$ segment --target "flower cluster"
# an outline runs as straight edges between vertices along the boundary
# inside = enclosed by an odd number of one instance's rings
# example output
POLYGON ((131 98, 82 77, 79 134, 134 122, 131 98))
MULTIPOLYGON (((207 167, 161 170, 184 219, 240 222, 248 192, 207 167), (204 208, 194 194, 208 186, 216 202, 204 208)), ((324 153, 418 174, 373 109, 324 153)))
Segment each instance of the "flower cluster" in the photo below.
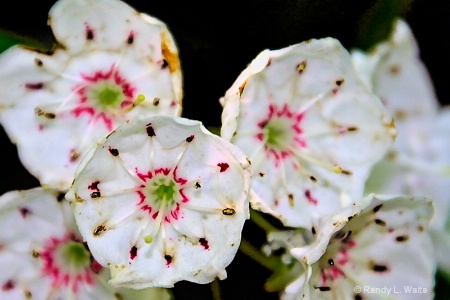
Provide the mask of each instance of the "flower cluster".
POLYGON ((182 117, 182 70, 175 41, 164 22, 139 12, 119 0, 59 0, 49 11, 49 22, 57 43, 48 54, 15 45, 0 55, 0 123, 16 147, 23 165, 42 185, 30 190, 8 192, 0 197, 0 224, 11 229, 0 233, 1 298, 13 299, 171 299, 170 289, 180 280, 203 284, 227 278, 226 270, 240 248, 243 228, 251 212, 279 220, 283 229, 269 231, 261 253, 272 272, 265 289, 278 292, 282 299, 378 299, 393 290, 402 291, 394 296, 400 299, 432 299, 436 268, 450 272, 445 255, 450 246, 450 236, 445 229, 450 201, 443 197, 449 182, 450 156, 442 151, 448 144, 449 113, 438 106, 412 34, 405 22, 398 19, 391 39, 378 45, 374 52, 348 51, 338 40, 330 37, 310 40, 276 50, 266 50, 257 55, 219 100, 222 109, 220 135, 212 134, 201 122, 182 117), (420 293, 410 294, 404 288, 420 289, 420 293), (411 81, 417 82, 413 89, 408 89, 411 81))

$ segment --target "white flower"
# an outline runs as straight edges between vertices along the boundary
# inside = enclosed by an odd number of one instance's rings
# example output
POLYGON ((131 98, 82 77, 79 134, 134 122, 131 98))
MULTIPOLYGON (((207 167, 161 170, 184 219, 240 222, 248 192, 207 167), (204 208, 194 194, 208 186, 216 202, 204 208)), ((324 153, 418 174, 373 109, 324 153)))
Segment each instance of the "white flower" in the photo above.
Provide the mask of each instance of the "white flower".
POLYGON ((397 19, 393 25, 393 31, 388 40, 377 45, 373 50, 368 53, 355 49, 351 51, 353 62, 358 73, 364 80, 367 85, 381 100, 390 113, 395 117, 398 130, 403 121, 409 120, 436 113, 439 108, 439 102, 436 97, 432 82, 429 73, 421 59, 418 46, 412 31, 408 24, 402 19, 397 19))
POLYGON ((176 117, 157 116, 130 122, 121 126, 93 149, 83 160, 76 174, 74 183, 66 196, 71 202, 79 228, 94 256, 101 265, 110 268, 112 276, 111 285, 138 288, 154 286, 171 287, 176 281, 185 280, 198 283, 209 283, 215 278, 226 279, 225 267, 233 260, 240 243, 241 233, 245 221, 249 216, 250 164, 240 149, 206 130, 200 122, 176 117))
POLYGON ((445 224, 450 222, 449 214, 450 206, 450 108, 440 106, 436 96, 430 76, 419 56, 419 50, 412 31, 404 20, 398 19, 394 24, 394 30, 392 36, 386 41, 376 46, 374 50, 367 54, 357 50, 352 53, 357 69, 363 73, 367 81, 373 88, 373 92, 379 95, 388 110, 395 116, 398 132, 398 137, 392 148, 384 158, 374 166, 366 184, 366 193, 401 194, 430 197, 434 202, 435 213, 430 223, 430 227, 441 270, 450 274, 450 263, 448 256, 450 249, 450 232, 446 232, 445 224))
POLYGON ((138 12, 123 2, 116 0, 60 0, 50 9, 49 22, 57 43, 52 51, 44 53, 17 46, 10 48, 0 56, 0 121, 11 140, 17 144, 21 161, 31 174, 37 177, 43 185, 65 190, 70 187, 75 169, 81 158, 94 143, 108 134, 122 122, 138 115, 180 115, 182 94, 180 64, 175 43, 165 24, 156 19, 138 12), (139 94, 145 94, 145 99, 139 94))
POLYGON ((314 220, 341 207, 350 204, 349 195, 357 199, 362 195, 364 183, 369 169, 386 151, 392 144, 396 131, 392 120, 377 97, 372 94, 357 76, 353 68, 350 53, 333 37, 305 42, 275 51, 266 50, 259 54, 243 72, 221 100, 223 107, 221 135, 242 149, 252 160, 253 187, 252 207, 278 217, 287 226, 311 228, 314 220))
POLYGON ((371 203, 362 207, 349 207, 336 214, 324 217, 315 229, 315 241, 306 246, 292 249, 291 254, 304 263, 307 272, 301 273, 298 279, 288 286, 283 294, 282 299, 404 299, 433 299, 434 276, 436 266, 433 247, 428 230, 428 224, 433 212, 432 200, 424 198, 401 196, 374 196, 373 194, 366 197, 371 203))
POLYGON ((62 200, 64 195, 54 190, 39 188, 29 190, 9 192, 0 197, 0 224, 3 229, 0 234, 0 299, 71 299, 84 300, 103 299, 107 300, 124 299, 134 300, 139 299, 170 299, 170 295, 167 290, 156 288, 137 291, 122 289, 115 289, 107 284, 109 273, 96 262, 78 232, 73 215, 68 202, 62 200))

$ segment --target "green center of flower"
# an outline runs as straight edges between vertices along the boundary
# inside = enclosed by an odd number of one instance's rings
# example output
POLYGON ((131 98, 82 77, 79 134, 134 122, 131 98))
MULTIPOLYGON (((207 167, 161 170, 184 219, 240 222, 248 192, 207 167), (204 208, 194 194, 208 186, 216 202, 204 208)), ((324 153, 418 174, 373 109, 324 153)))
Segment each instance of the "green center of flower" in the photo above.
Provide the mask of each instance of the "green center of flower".
POLYGON ((178 189, 176 188, 176 184, 173 180, 165 178, 159 178, 158 180, 154 181, 150 187, 150 194, 154 196, 152 198, 157 202, 165 201, 168 205, 169 207, 173 204, 175 203, 175 197, 178 192, 178 189))
POLYGON ((173 202, 175 193, 176 193, 175 188, 175 184, 172 180, 167 184, 162 183, 155 189, 154 193, 158 199, 163 200, 170 202, 173 202))
POLYGON ((124 99, 124 95, 121 87, 115 84, 111 83, 100 83, 93 85, 90 89, 90 98, 97 102, 100 107, 105 109, 110 108, 114 108, 118 107, 123 100, 124 99))
POLYGON ((291 143, 292 135, 292 131, 291 126, 289 121, 283 118, 276 118, 278 119, 273 119, 268 122, 264 128, 263 133, 266 141, 266 145, 272 149, 277 150, 286 150, 291 143))
POLYGON ((65 265, 69 265, 72 268, 76 270, 81 270, 89 267, 90 263, 90 253, 82 243, 74 241, 61 245, 58 250, 58 254, 59 258, 63 261, 65 265))

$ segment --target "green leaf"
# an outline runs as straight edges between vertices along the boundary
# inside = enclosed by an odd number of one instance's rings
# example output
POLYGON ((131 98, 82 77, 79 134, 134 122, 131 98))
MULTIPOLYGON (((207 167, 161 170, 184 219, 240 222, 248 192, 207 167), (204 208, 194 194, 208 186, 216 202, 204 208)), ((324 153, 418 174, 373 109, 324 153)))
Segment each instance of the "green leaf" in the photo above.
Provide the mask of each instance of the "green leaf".
POLYGON ((37 40, 30 37, 24 36, 4 30, 0 30, 0 53, 4 52, 9 48, 15 45, 22 45, 31 48, 44 51, 49 49, 49 42, 41 41, 37 40))
POLYGON ((402 17, 412 4, 413 0, 401 0, 397 1, 387 0, 377 0, 373 6, 362 15, 359 22, 359 28, 355 43, 355 47, 359 48, 365 51, 368 51, 377 44, 389 38, 390 34, 393 29, 393 22, 397 17, 402 17))

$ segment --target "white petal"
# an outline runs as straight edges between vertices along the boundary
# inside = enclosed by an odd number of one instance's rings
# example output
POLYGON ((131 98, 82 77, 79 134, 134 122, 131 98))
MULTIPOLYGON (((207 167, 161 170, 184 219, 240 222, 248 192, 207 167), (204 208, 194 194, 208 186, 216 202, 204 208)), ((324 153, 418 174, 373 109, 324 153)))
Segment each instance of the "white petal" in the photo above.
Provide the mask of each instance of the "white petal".
POLYGON ((239 246, 243 224, 249 216, 250 163, 240 149, 223 139, 208 132, 199 122, 181 118, 159 116, 150 118, 135 120, 121 126, 87 155, 77 171, 74 184, 65 196, 71 201, 80 230, 95 258, 103 265, 110 268, 112 277, 111 285, 136 288, 155 286, 170 287, 177 281, 186 280, 198 283, 209 283, 217 277, 223 280, 226 276, 225 268, 231 262, 239 246))
POLYGON ((392 296, 398 299, 432 299, 436 264, 432 242, 427 228, 433 212, 432 202, 426 198, 399 196, 372 196, 373 202, 356 215, 347 214, 348 219, 340 218, 345 222, 337 227, 335 220, 331 219, 328 223, 324 221, 323 226, 318 229, 317 241, 310 247, 294 249, 290 252, 302 261, 311 262, 312 273, 308 283, 308 288, 298 291, 297 299, 351 299, 358 297, 365 299, 377 299, 392 296), (323 254, 317 251, 325 248, 316 246, 324 244, 321 239, 329 237, 329 242, 323 254), (320 254, 320 260, 315 260, 320 254), (320 231, 326 232, 321 236, 320 231))
MULTIPOLYGON (((47 299, 51 300, 62 299, 77 299, 84 300, 97 299, 114 300, 116 291, 106 283, 110 276, 106 269, 94 267, 78 233, 72 211, 61 193, 50 189, 37 188, 29 190, 9 192, 0 197, 0 227, 7 229, 0 232, 0 290, 0 299, 47 299), (60 253, 61 249, 73 242, 84 251, 87 256, 83 258, 87 264, 85 268, 75 270, 75 266, 81 261, 72 260, 60 253)), ((123 291, 124 299, 136 299, 128 296, 129 291, 123 291)), ((137 294, 150 293, 143 290, 137 294)))
POLYGON ((256 197, 252 197, 252 207, 272 214, 288 226, 311 228, 313 221, 318 217, 350 204, 347 200, 352 196, 356 199, 362 196, 364 182, 373 163, 382 157, 392 144, 395 133, 395 127, 379 99, 370 93, 354 71, 350 55, 338 41, 331 38, 310 41, 273 51, 266 50, 259 54, 242 73, 220 101, 223 106, 221 135, 242 149, 252 160, 253 188, 256 197))
POLYGON ((406 21, 402 19, 398 19, 394 24, 394 29, 392 35, 388 40, 377 45, 374 50, 367 54, 359 50, 353 50, 352 53, 354 63, 357 70, 365 80, 368 86, 371 87, 374 93, 379 96, 388 109, 395 117, 398 122, 405 120, 433 114, 438 110, 439 105, 431 78, 425 65, 421 60, 418 45, 411 29, 406 21))
POLYGON ((17 46, 9 49, 0 55, 0 121, 12 142, 17 143, 20 159, 29 172, 39 179, 42 185, 64 190, 70 187, 75 169, 81 158, 95 142, 103 138, 121 123, 137 116, 168 115, 181 115, 182 78, 176 45, 165 24, 158 20, 137 12, 122 1, 94 1, 60 0, 52 7, 49 17, 51 27, 60 46, 52 52, 44 54, 17 46), (145 95, 145 100, 137 106, 139 94, 145 95))

